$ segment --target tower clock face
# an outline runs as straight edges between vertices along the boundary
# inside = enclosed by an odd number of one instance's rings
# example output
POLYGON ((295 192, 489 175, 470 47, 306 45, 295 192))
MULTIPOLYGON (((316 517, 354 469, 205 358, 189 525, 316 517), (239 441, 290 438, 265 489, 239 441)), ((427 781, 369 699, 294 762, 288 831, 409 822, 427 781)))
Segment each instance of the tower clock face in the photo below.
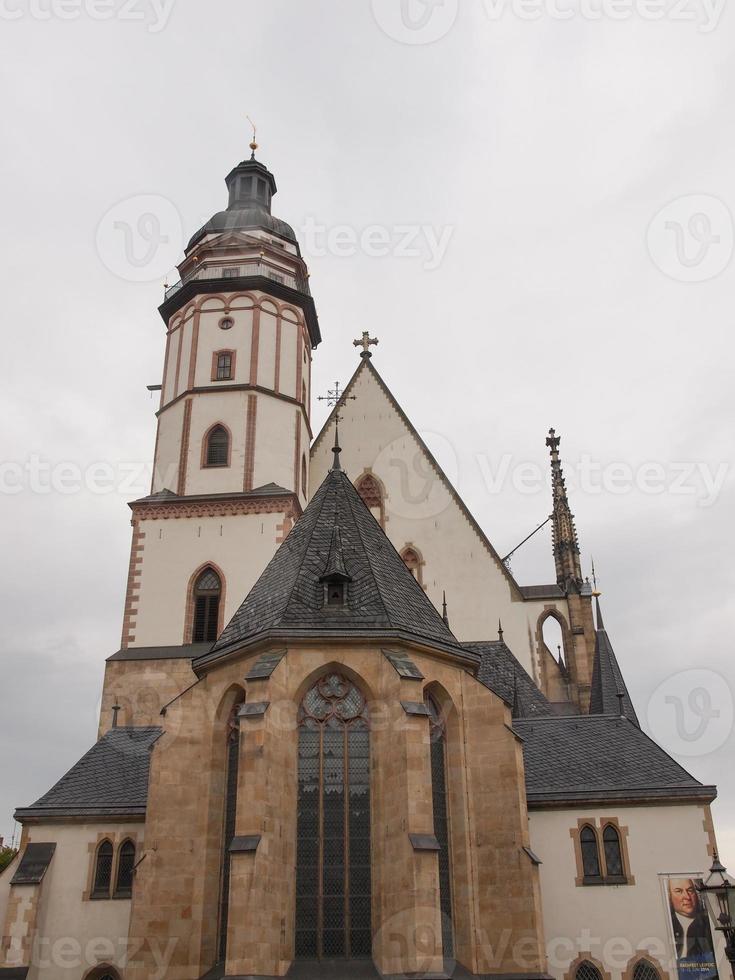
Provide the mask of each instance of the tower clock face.
POLYGON ((219 325, 222 330, 227 330, 231 329, 234 325, 234 320, 230 317, 226 317, 221 320, 219 325))

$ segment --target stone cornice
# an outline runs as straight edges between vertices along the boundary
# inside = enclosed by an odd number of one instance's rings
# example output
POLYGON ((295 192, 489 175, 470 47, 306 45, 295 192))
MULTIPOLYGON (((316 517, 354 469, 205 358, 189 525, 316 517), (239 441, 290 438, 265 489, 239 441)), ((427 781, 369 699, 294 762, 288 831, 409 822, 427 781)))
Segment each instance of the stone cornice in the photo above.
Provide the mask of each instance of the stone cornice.
POLYGON ((133 521, 148 520, 161 520, 194 518, 235 516, 251 514, 283 514, 296 520, 303 512, 295 494, 286 494, 274 496, 262 495, 240 495, 229 497, 203 497, 137 501, 129 504, 133 514, 133 521))

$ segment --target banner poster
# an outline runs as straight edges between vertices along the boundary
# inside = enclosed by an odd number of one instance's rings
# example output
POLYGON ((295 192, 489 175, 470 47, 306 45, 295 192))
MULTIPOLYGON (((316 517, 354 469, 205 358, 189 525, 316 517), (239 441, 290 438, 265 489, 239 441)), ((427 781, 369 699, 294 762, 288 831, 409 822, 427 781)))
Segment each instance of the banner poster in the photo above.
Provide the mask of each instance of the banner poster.
POLYGON ((677 966, 678 980, 716 980, 718 973, 714 946, 709 918, 704 902, 696 887, 702 884, 701 874, 669 874, 660 876, 670 930, 670 938, 677 966))

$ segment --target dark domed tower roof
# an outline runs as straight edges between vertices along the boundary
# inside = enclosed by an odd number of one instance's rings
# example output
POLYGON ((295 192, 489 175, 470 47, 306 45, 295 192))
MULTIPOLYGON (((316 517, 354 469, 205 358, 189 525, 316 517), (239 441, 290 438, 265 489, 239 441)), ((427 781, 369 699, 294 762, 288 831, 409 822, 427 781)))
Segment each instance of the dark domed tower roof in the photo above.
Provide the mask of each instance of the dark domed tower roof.
POLYGON ((277 192, 275 177, 264 164, 253 157, 237 165, 226 178, 229 195, 229 203, 227 209, 216 214, 193 236, 187 247, 187 252, 202 239, 209 234, 260 228, 268 231, 298 245, 294 230, 288 223, 271 215, 272 198, 277 192))

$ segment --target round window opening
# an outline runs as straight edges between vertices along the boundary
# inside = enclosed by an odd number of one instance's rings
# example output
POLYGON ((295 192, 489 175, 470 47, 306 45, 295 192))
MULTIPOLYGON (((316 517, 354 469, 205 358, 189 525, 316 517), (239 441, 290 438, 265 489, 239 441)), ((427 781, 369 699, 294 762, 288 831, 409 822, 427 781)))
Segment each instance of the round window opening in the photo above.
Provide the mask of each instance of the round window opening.
POLYGON ((219 326, 223 330, 227 330, 231 329, 234 325, 234 320, 230 317, 225 317, 220 320, 219 326))

